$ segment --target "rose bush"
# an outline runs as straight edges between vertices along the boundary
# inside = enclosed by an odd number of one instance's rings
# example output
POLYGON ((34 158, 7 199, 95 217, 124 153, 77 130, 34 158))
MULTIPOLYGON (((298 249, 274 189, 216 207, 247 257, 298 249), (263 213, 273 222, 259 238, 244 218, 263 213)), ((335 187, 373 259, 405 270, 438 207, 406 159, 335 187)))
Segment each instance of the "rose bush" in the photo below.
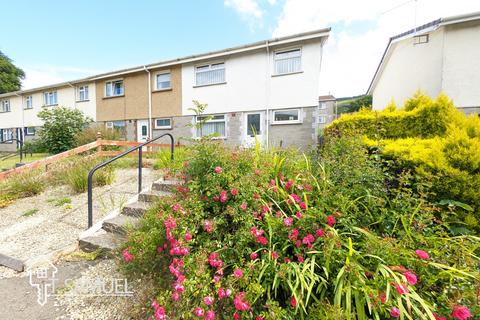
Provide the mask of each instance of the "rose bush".
POLYGON ((180 174, 188 182, 171 198, 163 199, 147 213, 141 228, 129 234, 129 240, 122 249, 124 271, 132 278, 146 280, 153 285, 140 313, 142 318, 171 319, 386 319, 392 318, 415 319, 471 319, 474 314, 480 314, 478 302, 479 286, 479 238, 475 236, 453 236, 442 222, 444 209, 428 202, 423 194, 404 187, 400 182, 394 188, 389 181, 394 178, 385 173, 380 162, 370 156, 354 141, 347 139, 330 140, 323 149, 308 156, 291 151, 231 150, 217 143, 203 141, 193 146, 180 174))

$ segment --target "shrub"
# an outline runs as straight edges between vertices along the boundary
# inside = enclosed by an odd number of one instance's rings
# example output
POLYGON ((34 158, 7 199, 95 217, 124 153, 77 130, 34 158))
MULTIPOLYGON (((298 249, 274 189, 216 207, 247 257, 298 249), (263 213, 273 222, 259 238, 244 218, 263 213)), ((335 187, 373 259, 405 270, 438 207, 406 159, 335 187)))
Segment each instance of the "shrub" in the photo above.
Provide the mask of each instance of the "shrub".
POLYGON ((43 180, 40 175, 36 172, 29 172, 27 173, 22 173, 11 177, 2 182, 0 189, 6 195, 11 199, 14 199, 36 195, 42 192, 45 188, 45 184, 43 180))
POLYGON ((101 125, 94 125, 89 127, 88 127, 79 132, 75 136, 75 145, 78 146, 84 145, 93 142, 97 140, 98 132, 103 139, 108 140, 122 140, 122 136, 118 130, 107 129, 101 125))
POLYGON ((36 140, 26 141, 24 142, 23 151, 35 153, 47 153, 48 151, 47 147, 42 142, 40 139, 34 139, 36 140))
POLYGON ((44 122, 43 126, 39 133, 42 143, 50 153, 59 153, 70 149, 75 146, 75 135, 87 127, 93 120, 84 116, 83 112, 77 109, 72 109, 65 107, 57 107, 50 110, 46 109, 38 113, 38 117, 44 122))
MULTIPOLYGON (((78 162, 74 165, 68 170, 64 172, 62 179, 63 183, 64 183, 71 187, 72 190, 77 193, 82 193, 87 191, 88 183, 88 173, 95 165, 102 161, 89 159, 89 160, 78 163, 78 162)), ((94 174, 93 181, 94 186, 102 186, 112 184, 115 178, 114 166, 107 166, 100 169, 94 174)))
POLYGON ((319 155, 312 158, 291 151, 229 150, 216 143, 201 142, 193 147, 182 173, 189 178, 187 186, 179 189, 175 197, 163 199, 145 215, 143 227, 131 233, 122 251, 125 272, 132 277, 154 282, 157 293, 140 308, 151 306, 143 317, 190 319, 218 314, 220 318, 265 319, 385 319, 398 312, 399 316, 410 319, 434 319, 433 312, 446 316, 456 304, 467 307, 474 315, 480 311, 475 299, 478 288, 478 238, 468 236, 452 237, 442 219, 445 215, 455 213, 456 207, 445 208, 429 202, 423 195, 406 188, 393 188, 381 183, 383 177, 379 173, 378 158, 357 150, 354 142, 342 140, 332 140, 319 155), (334 158, 352 151, 352 156, 339 166, 340 177, 336 176, 334 158), (353 174, 348 174, 348 164, 355 166, 353 174))

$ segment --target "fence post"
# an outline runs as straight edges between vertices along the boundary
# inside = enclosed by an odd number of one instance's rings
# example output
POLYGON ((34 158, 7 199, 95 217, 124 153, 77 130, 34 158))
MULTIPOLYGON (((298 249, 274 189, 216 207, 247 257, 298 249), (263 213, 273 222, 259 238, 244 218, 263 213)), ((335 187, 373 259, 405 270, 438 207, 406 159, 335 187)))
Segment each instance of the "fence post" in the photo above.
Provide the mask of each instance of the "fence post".
POLYGON ((101 142, 102 138, 102 135, 100 131, 98 131, 97 134, 97 140, 96 138, 97 144, 97 152, 99 155, 102 151, 102 146, 101 142))

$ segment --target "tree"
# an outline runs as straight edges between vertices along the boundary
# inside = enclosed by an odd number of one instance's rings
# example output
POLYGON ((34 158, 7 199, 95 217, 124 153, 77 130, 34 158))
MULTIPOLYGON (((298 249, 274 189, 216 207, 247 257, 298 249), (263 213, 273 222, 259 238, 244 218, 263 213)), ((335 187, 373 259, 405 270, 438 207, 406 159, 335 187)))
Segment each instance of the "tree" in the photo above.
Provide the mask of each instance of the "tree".
POLYGON ((82 111, 76 109, 72 109, 64 107, 58 107, 50 110, 46 109, 39 112, 38 117, 45 123, 39 134, 42 142, 50 153, 59 153, 75 147, 75 138, 76 134, 88 127, 93 120, 90 118, 85 116, 82 111))
POLYGON ((0 94, 20 90, 21 88, 21 80, 25 79, 25 74, 23 70, 17 67, 12 63, 11 59, 6 56, 5 54, 0 51, 0 94))
POLYGON ((373 108, 372 107, 372 96, 370 95, 359 95, 361 96, 357 96, 345 98, 338 98, 337 101, 337 112, 339 115, 343 113, 350 113, 359 111, 361 107, 369 109, 373 108))

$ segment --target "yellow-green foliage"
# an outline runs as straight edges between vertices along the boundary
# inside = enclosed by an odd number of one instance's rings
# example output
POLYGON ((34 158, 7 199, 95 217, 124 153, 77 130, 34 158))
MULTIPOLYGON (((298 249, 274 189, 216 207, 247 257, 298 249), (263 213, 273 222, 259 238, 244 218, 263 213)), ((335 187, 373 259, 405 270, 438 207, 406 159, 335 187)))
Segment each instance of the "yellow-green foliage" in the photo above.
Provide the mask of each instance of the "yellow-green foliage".
POLYGON ((416 173, 432 182, 434 191, 439 199, 451 199, 467 203, 475 207, 476 212, 480 214, 480 118, 474 114, 468 117, 456 109, 452 101, 442 94, 434 100, 419 92, 414 97, 406 101, 402 109, 398 109, 392 101, 383 111, 377 112, 364 110, 355 114, 343 116, 330 125, 327 129, 327 134, 335 134, 348 135, 362 134, 366 145, 370 147, 378 147, 383 156, 394 160, 403 167, 414 169, 416 173))

